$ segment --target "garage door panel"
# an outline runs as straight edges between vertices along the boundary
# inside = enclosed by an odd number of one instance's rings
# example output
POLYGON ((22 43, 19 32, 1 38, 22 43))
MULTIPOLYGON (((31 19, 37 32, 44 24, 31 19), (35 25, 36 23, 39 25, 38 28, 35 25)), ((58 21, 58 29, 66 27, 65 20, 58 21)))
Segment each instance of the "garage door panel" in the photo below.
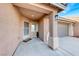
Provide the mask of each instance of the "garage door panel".
POLYGON ((68 30, 69 32, 68 28, 69 30, 69 25, 67 24, 62 23, 58 23, 58 36, 61 37, 68 36, 68 30))

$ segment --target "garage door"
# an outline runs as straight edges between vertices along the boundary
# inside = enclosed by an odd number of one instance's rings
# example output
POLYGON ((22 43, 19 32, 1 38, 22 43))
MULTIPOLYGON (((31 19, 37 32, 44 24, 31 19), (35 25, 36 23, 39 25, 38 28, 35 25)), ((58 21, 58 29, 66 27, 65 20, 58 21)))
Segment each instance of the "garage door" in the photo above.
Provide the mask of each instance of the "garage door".
POLYGON ((58 23, 58 35, 59 37, 63 37, 68 36, 68 35, 69 31, 68 33, 69 29, 69 25, 65 23, 58 23))

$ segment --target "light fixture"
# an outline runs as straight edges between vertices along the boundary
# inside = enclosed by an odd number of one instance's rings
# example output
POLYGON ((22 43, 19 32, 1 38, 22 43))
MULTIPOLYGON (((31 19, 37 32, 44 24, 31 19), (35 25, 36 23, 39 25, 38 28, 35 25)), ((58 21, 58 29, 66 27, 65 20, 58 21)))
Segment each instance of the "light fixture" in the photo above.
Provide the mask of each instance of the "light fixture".
POLYGON ((55 19, 58 20, 58 15, 55 15, 55 19))
POLYGON ((34 17, 34 15, 31 16, 34 17))

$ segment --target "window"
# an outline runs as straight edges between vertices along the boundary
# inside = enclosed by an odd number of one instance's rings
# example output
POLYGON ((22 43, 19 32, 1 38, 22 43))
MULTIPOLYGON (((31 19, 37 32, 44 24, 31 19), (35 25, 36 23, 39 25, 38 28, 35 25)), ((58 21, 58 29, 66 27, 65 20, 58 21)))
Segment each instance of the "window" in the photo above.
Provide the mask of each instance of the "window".
POLYGON ((29 33, 29 23, 25 22, 24 23, 24 35, 28 35, 29 33))

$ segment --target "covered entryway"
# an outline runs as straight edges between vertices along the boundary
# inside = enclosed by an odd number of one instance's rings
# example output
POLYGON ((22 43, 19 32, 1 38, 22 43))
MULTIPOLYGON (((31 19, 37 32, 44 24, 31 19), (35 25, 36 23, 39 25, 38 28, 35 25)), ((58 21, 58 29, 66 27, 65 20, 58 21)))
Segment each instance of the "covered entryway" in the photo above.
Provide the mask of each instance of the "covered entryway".
MULTIPOLYGON (((46 4, 14 4, 14 6, 16 6, 21 15, 21 14, 23 19, 22 20, 23 20, 23 25, 22 26, 24 27, 22 29, 23 30, 23 40, 27 40, 28 38, 31 38, 31 39, 36 37, 39 36, 40 39, 43 40, 44 35, 43 34, 45 32, 43 31, 44 28, 43 25, 45 25, 45 24, 42 19, 51 12, 52 9, 47 8, 46 4), (41 36, 43 36, 42 39, 41 36), (41 7, 43 7, 41 8, 41 7), (37 34, 39 34, 37 35, 37 34), (46 8, 47 8, 47 9, 46 8)), ((46 22, 49 23, 49 22, 46 22)), ((48 28, 49 29, 49 28, 48 28)))
POLYGON ((22 28, 24 33, 23 34, 24 39, 23 37, 24 41, 26 39, 31 38, 31 39, 36 37, 37 31, 39 35, 39 38, 47 44, 52 48, 54 48, 54 49, 58 47, 57 31, 57 22, 55 16, 59 11, 63 10, 63 8, 52 5, 50 3, 48 4, 19 4, 15 3, 14 5, 15 5, 22 16, 23 20, 23 25, 24 23, 23 27, 25 28, 22 28), (53 39, 54 38, 56 39, 53 39))
MULTIPOLYGON (((36 37, 38 37, 36 35, 38 31, 39 37, 39 39, 46 43, 47 45, 48 46, 52 48, 53 49, 57 49, 59 47, 57 31, 57 24, 56 17, 55 17, 59 11, 60 13, 60 11, 64 9, 58 6, 52 5, 50 3, 48 4, 19 4, 15 3, 14 5, 16 6, 22 17, 21 17, 23 22, 22 25, 24 28, 22 28, 23 32, 23 36, 24 38, 22 39, 27 40, 28 40, 29 37, 32 41, 33 38, 36 38, 38 40, 36 37)), ((36 42, 31 42, 34 43, 36 42)))

